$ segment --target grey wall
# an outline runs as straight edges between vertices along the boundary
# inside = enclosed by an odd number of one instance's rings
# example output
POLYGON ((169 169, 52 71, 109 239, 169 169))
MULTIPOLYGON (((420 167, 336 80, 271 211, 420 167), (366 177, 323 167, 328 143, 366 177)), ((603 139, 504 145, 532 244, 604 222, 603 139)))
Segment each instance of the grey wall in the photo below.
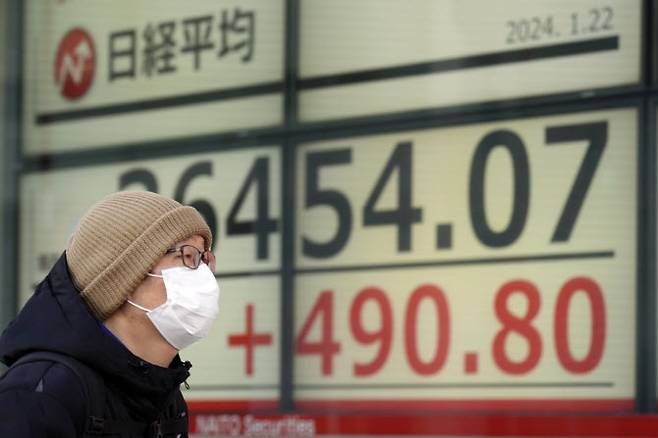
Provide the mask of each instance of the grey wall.
POLYGON ((16 264, 14 255, 16 251, 15 214, 17 205, 15 176, 16 168, 16 154, 19 137, 19 121, 20 59, 20 0, 0 0, 0 168, 0 243, 0 328, 4 328, 16 313, 16 299, 15 274, 16 264))
MULTIPOLYGON (((0 121, 0 139, 2 139, 2 147, 0 147, 0 190, 2 194, 2 199, 0 219, 0 230, 3 242, 7 235, 4 231, 5 191, 6 162, 5 155, 7 136, 6 128, 8 115, 6 109, 7 100, 6 102, 7 52, 6 48, 8 33, 7 25, 9 9, 7 0, 0 0, 0 109, 2 107, 0 121)), ((12 292, 6 290, 5 283, 5 273, 3 269, 0 269, 0 297, 0 327, 4 327, 7 323, 8 311, 5 296, 12 292)), ((4 250, 0 254, 0 266, 5 263, 4 250)))

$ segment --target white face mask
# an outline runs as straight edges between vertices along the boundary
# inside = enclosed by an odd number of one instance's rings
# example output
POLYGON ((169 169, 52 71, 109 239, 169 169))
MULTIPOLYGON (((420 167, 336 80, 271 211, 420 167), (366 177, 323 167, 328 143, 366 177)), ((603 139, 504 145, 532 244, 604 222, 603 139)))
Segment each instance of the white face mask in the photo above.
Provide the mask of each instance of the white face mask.
POLYGON ((179 267, 162 270, 162 275, 148 274, 150 276, 159 277, 163 279, 167 295, 167 301, 154 309, 148 309, 129 300, 128 303, 144 311, 162 336, 177 350, 181 350, 207 335, 219 311, 219 287, 214 275, 206 264, 201 263, 197 269, 191 269, 184 267, 179 267))

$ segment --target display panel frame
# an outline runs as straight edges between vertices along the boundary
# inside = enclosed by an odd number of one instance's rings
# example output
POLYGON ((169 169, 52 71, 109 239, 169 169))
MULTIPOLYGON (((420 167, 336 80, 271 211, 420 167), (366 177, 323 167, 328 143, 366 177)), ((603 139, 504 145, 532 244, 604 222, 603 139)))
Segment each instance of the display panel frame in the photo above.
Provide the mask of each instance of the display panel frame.
MULTIPOLYGON (((638 85, 601 90, 593 94, 584 95, 578 92, 448 108, 416 111, 333 122, 299 124, 296 112, 296 69, 291 69, 286 77, 285 127, 274 129, 250 130, 246 132, 194 137, 185 142, 192 146, 184 152, 177 147, 179 140, 140 143, 91 151, 51 154, 17 160, 26 173, 37 172, 52 168, 91 166, 112 160, 139 160, 147 157, 160 156, 174 156, 192 151, 198 152, 219 150, 211 144, 220 141, 226 149, 247 147, 265 141, 279 141, 283 146, 282 187, 293 187, 282 192, 283 234, 281 278, 282 290, 281 321, 290 321, 294 302, 291 290, 294 269, 291 261, 295 251, 291 244, 294 228, 294 220, 289 213, 294 205, 294 197, 287 192, 294 191, 295 183, 291 170, 295 168, 294 151, 298 144, 309 141, 406 130, 453 126, 518 117, 636 106, 640 112, 639 122, 638 165, 637 288, 636 292, 638 309, 650 314, 641 319, 638 311, 638 345, 649 345, 639 328, 648 329, 656 326, 655 312, 649 312, 646 306, 655 301, 655 224, 655 187, 656 183, 655 148, 655 98, 647 105, 647 97, 641 95, 650 76, 652 61, 648 56, 641 56, 642 79, 638 85), (643 137, 651 124, 649 138, 643 137)), ((285 352, 292 352, 292 330, 285 337, 282 331, 281 397, 277 405, 252 402, 209 406, 191 404, 193 412, 289 412, 295 410, 292 394, 292 367, 285 352)), ((636 413, 656 413, 654 382, 656 378, 655 351, 638 349, 636 363, 637 369, 636 413)), ((646 18, 643 25, 651 22, 651 32, 657 32, 658 10, 645 0, 642 5, 646 18)), ((289 23, 293 23, 298 14, 299 2, 295 0, 286 0, 286 13, 289 23)), ((294 50, 295 42, 287 38, 287 65, 296 65, 294 50)), ((643 37, 643 53, 653 46, 643 37)), ((288 36, 296 34, 286 26, 288 36)), ((425 418, 432 418, 439 412, 433 412, 425 418)))

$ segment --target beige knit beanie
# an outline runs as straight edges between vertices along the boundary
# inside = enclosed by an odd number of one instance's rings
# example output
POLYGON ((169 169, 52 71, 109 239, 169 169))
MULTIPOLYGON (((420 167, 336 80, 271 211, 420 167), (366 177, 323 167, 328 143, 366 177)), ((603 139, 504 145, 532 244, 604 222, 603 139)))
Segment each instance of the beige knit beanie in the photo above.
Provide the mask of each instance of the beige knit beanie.
POLYGON ((142 282, 146 275, 165 253, 167 249, 195 234, 204 238, 206 250, 212 245, 212 236, 209 228, 200 214, 192 207, 184 206, 173 200, 151 192, 118 192, 108 196, 95 205, 83 216, 70 240, 66 253, 69 270, 73 281, 94 315, 102 322, 125 302, 128 295, 142 282))

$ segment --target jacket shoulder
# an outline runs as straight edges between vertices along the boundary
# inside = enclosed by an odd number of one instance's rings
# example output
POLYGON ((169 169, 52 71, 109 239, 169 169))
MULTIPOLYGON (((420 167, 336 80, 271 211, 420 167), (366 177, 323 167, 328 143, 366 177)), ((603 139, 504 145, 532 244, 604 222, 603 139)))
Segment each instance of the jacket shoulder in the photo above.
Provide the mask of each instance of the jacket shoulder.
MULTIPOLYGON (((65 365, 55 362, 44 360, 25 363, 9 369, 0 381, 0 397, 19 400, 28 405, 24 407, 25 415, 39 415, 29 410, 31 403, 36 403, 35 400, 47 400, 47 402, 40 402, 36 404, 56 404, 60 406, 63 411, 67 413, 77 430, 81 431, 84 427, 86 419, 86 405, 84 384, 75 372, 65 365)), ((16 409, 23 409, 17 405, 16 409)))
POLYGON ((75 423, 64 406, 55 399, 46 394, 21 390, 0 392, 0 432, 0 437, 29 438, 40 437, 45 438, 81 436, 82 429, 75 423))

